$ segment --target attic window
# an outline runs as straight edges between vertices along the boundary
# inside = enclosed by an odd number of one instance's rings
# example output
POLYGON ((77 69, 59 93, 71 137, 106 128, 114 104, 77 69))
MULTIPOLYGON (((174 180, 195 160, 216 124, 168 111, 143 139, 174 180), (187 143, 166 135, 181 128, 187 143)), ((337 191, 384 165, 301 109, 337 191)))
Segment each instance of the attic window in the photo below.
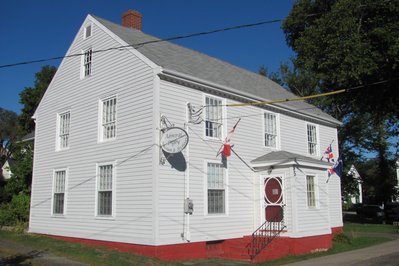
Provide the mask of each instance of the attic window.
POLYGON ((83 77, 91 76, 92 70, 92 49, 89 49, 85 51, 83 55, 83 77))
POLYGON ((89 38, 91 36, 92 32, 92 28, 91 24, 90 24, 86 26, 84 30, 84 39, 89 38))

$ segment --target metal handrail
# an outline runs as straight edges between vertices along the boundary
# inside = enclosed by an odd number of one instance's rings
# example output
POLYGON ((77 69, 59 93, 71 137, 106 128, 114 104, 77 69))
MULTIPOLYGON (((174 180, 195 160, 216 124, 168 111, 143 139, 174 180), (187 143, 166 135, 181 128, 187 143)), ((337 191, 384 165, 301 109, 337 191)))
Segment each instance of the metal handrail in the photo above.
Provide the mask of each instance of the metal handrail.
POLYGON ((252 240, 250 250, 250 256, 252 260, 263 250, 271 243, 273 239, 280 235, 282 231, 286 228, 284 221, 284 206, 280 206, 282 207, 282 211, 276 215, 270 221, 266 221, 260 226, 252 233, 252 240))

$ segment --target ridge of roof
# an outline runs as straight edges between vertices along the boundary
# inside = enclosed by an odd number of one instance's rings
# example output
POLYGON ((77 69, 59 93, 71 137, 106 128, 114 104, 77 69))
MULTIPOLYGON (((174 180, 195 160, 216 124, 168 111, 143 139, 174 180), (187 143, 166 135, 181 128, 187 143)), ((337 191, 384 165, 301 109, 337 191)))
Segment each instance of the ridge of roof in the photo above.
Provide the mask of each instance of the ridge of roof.
MULTIPOLYGON (((219 59, 168 41, 163 41, 143 45, 135 48, 146 57, 160 67, 172 70, 220 85, 232 88, 247 94, 254 95, 266 101, 285 99, 299 97, 273 81, 260 75, 219 59)), ((128 44, 131 45, 139 44, 144 42, 162 40, 135 29, 127 28, 97 16, 91 16, 128 44)), ((335 125, 339 125, 342 123, 315 106, 303 101, 290 101, 274 105, 280 106, 292 111, 326 121, 335 125)))

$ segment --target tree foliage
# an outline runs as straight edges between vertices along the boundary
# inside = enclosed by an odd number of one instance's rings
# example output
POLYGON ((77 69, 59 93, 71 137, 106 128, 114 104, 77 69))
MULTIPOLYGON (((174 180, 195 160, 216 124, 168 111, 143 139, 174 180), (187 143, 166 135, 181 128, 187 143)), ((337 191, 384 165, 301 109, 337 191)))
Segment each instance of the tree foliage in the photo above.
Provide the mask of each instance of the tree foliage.
POLYGON ((32 117, 42 98, 44 94, 52 79, 56 72, 56 68, 53 66, 47 66, 42 67, 41 71, 36 73, 36 77, 34 87, 26 87, 20 94, 20 102, 23 106, 19 120, 22 129, 27 133, 34 131, 34 123, 32 117))
POLYGON ((0 168, 11 155, 12 151, 12 144, 15 142, 18 135, 18 130, 17 115, 15 112, 4 109, 0 107, 0 168))
POLYGON ((14 195, 21 193, 29 194, 30 190, 32 177, 33 157, 33 144, 29 142, 25 143, 16 143, 17 146, 13 154, 13 158, 15 162, 12 168, 12 173, 11 177, 7 182, 4 189, 4 195, 6 201, 11 200, 14 195))
POLYGON ((21 114, 19 117, 14 113, 0 108, 0 144, 7 143, 7 145, 12 145, 13 149, 7 149, 10 153, 6 156, 12 156, 14 163, 11 169, 12 174, 10 179, 0 185, 0 225, 16 225, 20 223, 24 224, 28 221, 29 213, 29 201, 32 175, 33 157, 33 142, 19 142, 18 136, 17 132, 19 127, 21 134, 31 133, 34 129, 34 124, 32 117, 53 77, 57 69, 52 66, 44 66, 40 72, 36 73, 36 79, 33 87, 26 87, 20 94, 20 103, 24 105, 21 114))
POLYGON ((397 102, 399 93, 399 83, 393 80, 399 78, 399 1, 347 0, 321 1, 304 0, 297 1, 283 25, 283 29, 286 35, 287 42, 297 54, 295 63, 298 68, 312 72, 319 81, 319 90, 324 91, 330 91, 338 89, 365 85, 366 87, 338 97, 340 105, 347 107, 342 111, 357 109, 369 112, 373 112, 377 109, 382 117, 386 115, 393 115, 398 116, 397 102), (392 81, 368 86, 374 83, 392 79, 392 81))
POLYGON ((296 57, 292 59, 292 65, 283 64, 279 71, 280 83, 299 95, 306 95, 333 91, 345 88, 358 88, 337 96, 320 98, 312 103, 343 122, 343 126, 339 128, 340 150, 348 166, 352 164, 358 165, 368 160, 365 155, 374 157, 374 176, 387 186, 373 186, 377 194, 372 200, 388 200, 389 197, 382 196, 385 192, 394 193, 392 185, 393 174, 390 166, 394 156, 394 144, 398 142, 399 114, 397 105, 399 98, 399 1, 347 0, 297 0, 283 24, 283 28, 288 45, 295 51, 296 57))

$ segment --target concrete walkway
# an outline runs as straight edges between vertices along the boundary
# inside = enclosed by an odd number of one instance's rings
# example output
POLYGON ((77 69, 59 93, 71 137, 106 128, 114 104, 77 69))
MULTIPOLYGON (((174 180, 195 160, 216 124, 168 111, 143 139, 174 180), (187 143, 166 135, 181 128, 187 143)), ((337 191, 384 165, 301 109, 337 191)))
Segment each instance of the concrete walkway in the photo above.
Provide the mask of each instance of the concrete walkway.
MULTIPOLYGON (((295 266, 317 266, 321 265, 326 266, 335 266, 333 265, 345 266, 349 265, 364 266, 378 265, 391 266, 389 265, 395 266, 399 265, 399 240, 397 235, 388 234, 393 238, 397 238, 395 240, 386 242, 378 245, 356 250, 336 254, 307 260, 300 262, 289 264, 286 265, 295 266)), ((377 234, 373 234, 374 236, 377 234)))

